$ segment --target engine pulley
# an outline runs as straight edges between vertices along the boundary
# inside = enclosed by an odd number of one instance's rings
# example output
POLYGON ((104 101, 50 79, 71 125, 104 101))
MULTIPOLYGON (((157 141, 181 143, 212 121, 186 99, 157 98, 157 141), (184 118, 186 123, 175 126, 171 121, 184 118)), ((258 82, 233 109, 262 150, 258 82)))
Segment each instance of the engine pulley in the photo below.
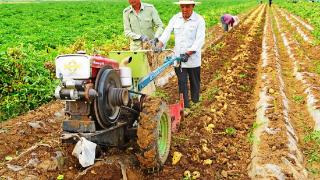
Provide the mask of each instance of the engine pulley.
POLYGON ((129 100, 129 94, 127 89, 121 87, 121 82, 119 74, 113 69, 101 68, 97 76, 95 84, 95 88, 98 93, 98 97, 94 101, 94 110, 96 119, 99 125, 103 128, 108 128, 117 121, 120 113, 120 106, 127 105, 129 100))

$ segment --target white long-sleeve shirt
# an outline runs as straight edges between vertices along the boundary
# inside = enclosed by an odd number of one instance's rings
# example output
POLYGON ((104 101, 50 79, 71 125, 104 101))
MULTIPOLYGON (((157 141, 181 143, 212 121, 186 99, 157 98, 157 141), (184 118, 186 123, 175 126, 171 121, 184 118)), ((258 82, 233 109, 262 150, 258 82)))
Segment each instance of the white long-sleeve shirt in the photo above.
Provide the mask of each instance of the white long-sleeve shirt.
POLYGON ((204 43, 205 39, 205 22, 202 16, 194 12, 191 15, 188 20, 184 20, 181 12, 171 18, 168 25, 159 39, 163 44, 166 44, 170 37, 171 32, 174 31, 175 40, 175 44, 174 51, 176 57, 189 51, 195 51, 195 53, 191 55, 186 63, 182 62, 182 68, 190 68, 197 67, 201 66, 201 49, 204 43))

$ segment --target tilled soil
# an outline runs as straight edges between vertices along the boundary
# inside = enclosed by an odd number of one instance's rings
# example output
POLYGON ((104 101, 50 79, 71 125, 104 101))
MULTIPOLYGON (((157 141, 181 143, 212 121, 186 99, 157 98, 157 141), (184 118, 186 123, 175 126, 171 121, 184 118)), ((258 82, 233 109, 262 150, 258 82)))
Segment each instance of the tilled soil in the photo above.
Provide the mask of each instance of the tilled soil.
POLYGON ((253 133, 253 142, 252 161, 250 165, 249 174, 251 178, 276 178, 280 179, 285 177, 299 179, 306 179, 307 175, 306 169, 304 168, 302 154, 297 145, 298 140, 295 131, 292 127, 292 121, 289 115, 291 112, 290 108, 288 104, 288 99, 286 93, 286 88, 282 76, 282 66, 280 62, 280 56, 278 48, 276 44, 277 40, 274 34, 274 26, 272 26, 272 20, 270 17, 270 13, 268 10, 264 33, 262 59, 261 72, 259 100, 257 107, 256 129, 253 133), (280 173, 276 173, 277 169, 280 173))
MULTIPOLYGON (((177 151, 182 153, 181 162, 177 165, 171 165, 169 161, 161 173, 149 177, 158 179, 169 177, 173 179, 178 179, 182 177, 185 170, 189 170, 191 172, 198 171, 203 179, 221 178, 240 179, 248 179, 247 168, 250 158, 251 148, 247 136, 254 119, 254 99, 253 92, 256 80, 256 66, 260 59, 261 47, 260 47, 262 35, 261 27, 264 19, 265 7, 261 6, 251 13, 245 21, 240 26, 233 30, 216 43, 210 45, 204 53, 202 69, 202 100, 200 104, 193 105, 191 114, 185 118, 181 125, 180 130, 173 138, 172 152, 177 151), (212 159, 212 165, 204 165, 204 160, 212 159), (246 76, 241 78, 240 74, 246 76)), ((170 91, 168 88, 174 86, 169 84, 166 91, 170 91)))
MULTIPOLYGON (((314 130, 319 130, 320 111, 319 106, 319 95, 318 91, 319 87, 319 75, 314 70, 314 66, 320 57, 318 53, 314 53, 319 51, 319 46, 313 44, 313 38, 308 27, 305 23, 302 23, 282 9, 275 7, 272 10, 275 35, 276 45, 279 50, 281 61, 282 76, 286 85, 286 94, 289 100, 288 105, 290 110, 289 115, 292 121, 292 125, 297 135, 295 135, 298 143, 297 147, 302 153, 299 158, 302 163, 302 168, 304 168, 308 171, 308 175, 301 179, 315 179, 319 178, 318 173, 314 173, 314 170, 319 168, 319 162, 312 160, 312 154, 315 150, 315 144, 306 141, 305 138, 314 130), (298 101, 297 97, 301 97, 298 101)), ((303 175, 303 173, 298 173, 297 175, 303 175)), ((290 173, 295 175, 295 173, 290 173)))
MULTIPOLYGON (((319 129, 317 118, 314 114, 319 111, 319 101, 309 101, 310 97, 318 100, 319 78, 313 67, 315 59, 319 59, 319 46, 313 46, 313 38, 305 23, 299 21, 287 12, 277 7, 270 8, 265 5, 260 5, 246 14, 241 16, 241 24, 226 34, 217 26, 208 31, 207 39, 203 53, 201 72, 201 102, 191 105, 191 113, 187 115, 181 123, 178 132, 173 134, 171 147, 168 158, 162 171, 152 174, 144 174, 139 168, 134 148, 121 149, 113 148, 102 148, 97 156, 96 163, 88 168, 82 168, 77 159, 71 155, 74 146, 60 143, 61 123, 64 118, 63 111, 63 102, 52 102, 24 115, 1 123, 0 136, 0 177, 6 179, 55 179, 59 178, 72 179, 187 179, 188 173, 192 175, 199 174, 199 179, 257 179, 261 178, 272 179, 307 179, 319 177, 310 173, 310 169, 319 167, 318 163, 307 164, 308 153, 312 150, 313 144, 305 143, 301 140, 314 129, 319 129), (183 154, 178 164, 172 165, 172 158, 175 151, 183 154), (302 97, 302 101, 297 102, 297 96, 302 97)), ((178 100, 177 81, 174 76, 160 91, 166 93, 163 100, 173 104, 178 100)))

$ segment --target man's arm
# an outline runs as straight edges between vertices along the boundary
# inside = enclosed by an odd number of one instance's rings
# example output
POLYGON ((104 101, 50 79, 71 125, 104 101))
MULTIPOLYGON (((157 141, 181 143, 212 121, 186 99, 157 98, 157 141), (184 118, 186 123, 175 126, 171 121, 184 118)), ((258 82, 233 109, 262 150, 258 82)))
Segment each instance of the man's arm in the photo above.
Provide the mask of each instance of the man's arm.
POLYGON ((163 24, 156 9, 154 8, 152 15, 152 18, 156 28, 155 37, 155 38, 159 38, 162 33, 164 29, 163 28, 163 24))
POLYGON ((175 15, 173 18, 171 18, 168 25, 165 29, 162 35, 161 36, 160 38, 159 36, 160 45, 163 45, 161 46, 162 48, 164 44, 166 44, 170 37, 171 32, 173 31, 173 27, 175 19, 175 15))
POLYGON ((123 12, 123 16, 124 32, 125 36, 126 36, 132 39, 133 40, 138 40, 141 36, 142 35, 133 32, 131 28, 131 25, 129 19, 128 13, 125 11, 123 12))
POLYGON ((203 18, 202 17, 199 23, 196 35, 196 38, 192 46, 188 50, 188 52, 193 52, 200 51, 204 43, 205 39, 205 22, 203 18))

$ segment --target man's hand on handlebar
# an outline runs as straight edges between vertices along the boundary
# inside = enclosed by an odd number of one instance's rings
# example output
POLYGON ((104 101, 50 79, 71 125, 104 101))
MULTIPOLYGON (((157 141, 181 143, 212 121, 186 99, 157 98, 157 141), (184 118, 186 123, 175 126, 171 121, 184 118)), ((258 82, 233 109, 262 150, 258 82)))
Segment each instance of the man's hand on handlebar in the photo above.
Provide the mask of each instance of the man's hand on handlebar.
POLYGON ((162 52, 163 48, 163 43, 162 42, 158 40, 158 42, 154 45, 156 46, 152 46, 152 50, 156 53, 158 53, 162 52))
POLYGON ((156 47, 158 42, 159 42, 158 38, 155 38, 149 41, 149 43, 150 43, 152 48, 155 48, 156 47))
POLYGON ((180 54, 181 62, 187 62, 189 57, 190 57, 189 54, 185 53, 184 54, 180 54))

